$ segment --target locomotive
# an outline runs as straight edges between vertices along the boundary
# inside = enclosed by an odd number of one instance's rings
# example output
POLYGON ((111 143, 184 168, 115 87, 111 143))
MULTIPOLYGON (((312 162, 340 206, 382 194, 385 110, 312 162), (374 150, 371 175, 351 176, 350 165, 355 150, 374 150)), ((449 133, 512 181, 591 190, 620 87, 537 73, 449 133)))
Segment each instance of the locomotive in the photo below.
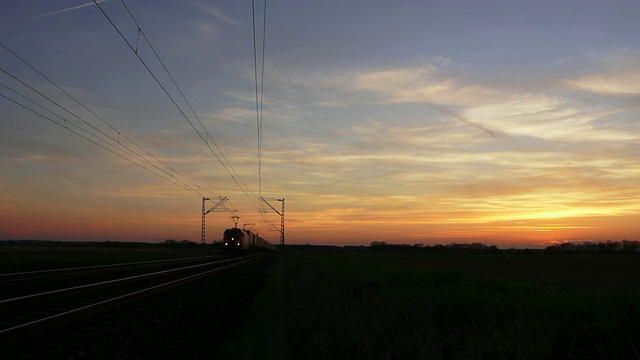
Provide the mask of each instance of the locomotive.
POLYGON ((248 230, 240 229, 236 227, 224 230, 223 242, 225 246, 225 250, 229 252, 241 251, 245 251, 249 249, 257 249, 276 250, 275 246, 256 234, 248 230))

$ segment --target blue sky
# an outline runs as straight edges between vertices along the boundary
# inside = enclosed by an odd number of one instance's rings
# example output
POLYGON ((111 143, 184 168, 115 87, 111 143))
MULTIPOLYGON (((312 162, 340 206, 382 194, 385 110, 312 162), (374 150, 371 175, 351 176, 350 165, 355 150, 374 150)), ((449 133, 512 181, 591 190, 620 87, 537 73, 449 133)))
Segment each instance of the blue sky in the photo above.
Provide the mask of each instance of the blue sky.
MULTIPOLYGON (((639 107, 640 103, 640 3, 629 1, 566 1, 273 1, 268 3, 264 84, 262 187, 264 196, 287 198, 288 240, 299 243, 364 244, 374 241, 438 243, 474 241, 510 246, 541 246, 556 241, 637 238, 640 233, 639 107)), ((0 142, 2 238, 106 239, 155 241, 167 238, 199 239, 200 197, 152 174, 1 98, 0 142)), ((179 172, 212 194, 229 196, 246 223, 255 223, 255 230, 274 240, 277 235, 223 168, 96 6, 88 1, 8 1, 0 17, 0 40, 117 129, 164 162, 158 167, 179 172)), ((126 3, 209 132, 248 187, 257 194, 257 140, 251 1, 130 1, 126 3)), ((119 0, 98 3, 130 42, 183 109, 187 109, 119 0)), ((63 104, 99 129, 118 138, 116 133, 1 48, 0 67, 63 104)), ((208 214, 210 242, 231 224, 227 214, 208 214)), ((261 51, 263 1, 256 2, 258 55, 261 51)), ((29 92, 3 72, 0 81, 13 89, 29 92)), ((59 114, 63 112, 32 93, 31 97, 59 114)), ((0 93, 18 99, 9 89, 0 86, 0 93)), ((268 222, 278 223, 277 215, 267 214, 268 222)))

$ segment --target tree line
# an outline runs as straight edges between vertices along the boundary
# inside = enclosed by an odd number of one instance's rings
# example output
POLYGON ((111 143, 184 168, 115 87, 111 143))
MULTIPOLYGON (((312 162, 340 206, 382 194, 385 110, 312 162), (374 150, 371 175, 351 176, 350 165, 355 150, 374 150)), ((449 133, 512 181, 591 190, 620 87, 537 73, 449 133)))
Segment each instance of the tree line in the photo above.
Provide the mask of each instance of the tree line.
POLYGON ((544 250, 544 254, 636 254, 640 253, 640 241, 621 240, 623 241, 589 242, 580 242, 582 243, 568 242, 549 246, 544 250))
POLYGON ((390 252, 414 252, 437 253, 466 254, 545 254, 549 255, 554 254, 640 254, 640 241, 622 240, 623 241, 577 242, 566 242, 549 246, 544 249, 499 249, 494 245, 487 245, 480 243, 453 243, 444 245, 404 244, 392 244, 382 241, 373 241, 368 248, 369 251, 390 252))
POLYGON ((411 245, 409 244, 389 244, 383 241, 375 241, 370 244, 369 250, 373 251, 398 252, 415 252, 438 253, 498 253, 501 251, 494 245, 489 246, 478 242, 476 243, 453 243, 444 245, 440 244, 434 245, 425 245, 421 243, 411 245))

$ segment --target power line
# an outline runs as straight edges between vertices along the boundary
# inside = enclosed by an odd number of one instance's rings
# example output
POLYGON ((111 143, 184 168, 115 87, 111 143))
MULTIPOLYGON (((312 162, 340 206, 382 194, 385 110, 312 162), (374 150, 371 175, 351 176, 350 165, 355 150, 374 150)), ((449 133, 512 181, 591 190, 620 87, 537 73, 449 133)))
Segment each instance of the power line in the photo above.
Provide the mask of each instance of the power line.
POLYGON ((262 149, 263 137, 264 133, 262 123, 263 125, 263 111, 264 89, 265 58, 266 38, 267 0, 264 0, 263 21, 263 27, 262 50, 262 60, 261 83, 260 110, 260 125, 259 148, 259 153, 258 157, 259 163, 259 169, 260 197, 262 197, 262 149))
MULTIPOLYGON (((140 25, 124 0, 120 0, 127 12, 136 26, 138 31, 138 41, 141 35, 164 70, 202 128, 206 136, 203 136, 187 116, 165 87, 140 55, 137 42, 135 49, 98 3, 94 0, 95 5, 96 5, 132 51, 168 97, 181 114, 194 130, 227 172, 256 209, 260 212, 261 182, 261 145, 262 139, 261 135, 258 136, 259 188, 260 195, 256 196, 239 174, 236 171, 222 150, 211 136, 172 75, 148 38, 140 25), (249 193, 258 199, 259 205, 256 205, 249 193), (210 141, 214 146, 220 155, 219 157, 208 142, 210 141), (225 160, 223 162, 220 157, 225 160)), ((264 78, 264 46, 266 39, 264 32, 266 28, 266 0, 265 1, 263 31, 263 48, 262 83, 264 78)), ((261 94, 259 117, 257 120, 259 133, 261 133, 262 121, 262 101, 263 97, 261 94)), ((263 84, 260 88, 264 88, 263 84)))
MULTIPOLYGON (((204 131, 205 136, 200 132, 178 104, 173 97, 141 56, 138 47, 137 42, 135 49, 131 43, 124 35, 100 5, 94 0, 95 4, 101 12, 142 64, 173 104, 183 117, 204 143, 236 184, 258 211, 260 210, 249 193, 260 202, 259 198, 251 189, 233 167, 224 153, 211 136, 200 119, 175 80, 146 35, 144 31, 127 5, 124 0, 121 1, 127 12, 138 29, 138 41, 141 35, 152 51, 157 60, 158 60, 185 102, 197 120, 204 131), (210 143, 212 143, 220 155, 220 157, 212 147, 210 143)), ((265 12, 262 18, 266 19, 266 0, 265 1, 265 12)), ((261 116, 257 121, 259 127, 261 127, 261 116)), ((259 138, 259 149, 261 149, 261 135, 259 138)), ((263 47, 266 40, 263 34, 263 47)), ((266 29, 266 25, 263 25, 263 29, 266 29)), ((264 61, 264 49, 263 51, 263 63, 264 61)), ((259 100, 262 101, 262 95, 259 100)))
MULTIPOLYGON (((255 2, 256 1, 252 0, 251 4, 252 6, 252 23, 253 45, 254 74, 255 92, 256 117, 257 137, 258 166, 259 190, 259 196, 261 196, 260 165, 260 121, 259 102, 258 95, 259 97, 258 86, 259 88, 258 79, 257 53, 256 36, 255 7, 255 2)), ((259 211, 261 208, 261 204, 258 205, 260 206, 259 211)))
MULTIPOLYGON (((256 113, 257 136, 258 184, 259 197, 262 198, 262 147, 263 129, 262 125, 263 113, 264 85, 265 60, 266 28, 267 1, 264 0, 263 12, 262 47, 261 70, 260 82, 258 82, 257 43, 255 13, 255 0, 252 0, 252 18, 253 40, 254 69, 255 89, 256 113)), ((260 206, 263 204, 260 201, 260 206)))
POLYGON ((266 51, 266 32, 267 10, 267 0, 264 0, 263 9, 262 46, 261 68, 260 75, 260 81, 258 84, 257 42, 255 14, 255 0, 252 0, 252 18, 253 40, 254 62, 254 74, 256 97, 256 113, 257 131, 258 145, 257 149, 258 171, 258 188, 260 199, 260 213, 263 221, 268 228, 270 226, 277 229, 275 225, 268 220, 262 208, 262 148, 264 131, 263 130, 263 113, 264 91, 265 57, 266 51))
MULTIPOLYGON (((92 0, 97 7, 131 50, 143 65, 147 71, 161 88, 182 116, 190 125, 214 156, 257 210, 258 207, 248 193, 249 191, 255 198, 255 195, 227 160, 228 167, 221 159, 220 156, 226 158, 220 148, 206 131, 207 137, 205 138, 195 126, 158 78, 139 54, 138 49, 133 47, 131 43, 126 38, 117 26, 96 0, 92 0), (208 140, 210 140, 222 155, 219 156, 210 145, 208 140)), ((127 10, 136 25, 138 25, 138 33, 143 35, 148 44, 152 49, 155 56, 162 62, 159 56, 149 41, 127 6, 127 10)), ((162 66, 172 79, 173 79, 165 65, 162 66)), ((177 83, 173 81, 174 85, 179 89, 177 83)), ((184 95, 182 91, 178 90, 184 95)))
POLYGON ((121 158, 177 185, 188 191, 201 196, 199 192, 191 186, 178 179, 173 178, 171 179, 156 172, 145 166, 145 162, 163 172, 167 173, 153 164, 144 159, 139 163, 124 155, 116 150, 121 150, 106 140, 70 120, 63 117, 46 108, 42 105, 29 98, 25 95, 10 87, 4 84, 0 83, 0 85, 33 104, 39 107, 57 117, 64 122, 60 123, 41 113, 19 102, 4 95, 0 94, 4 98, 25 109, 61 127, 104 149, 121 158), (87 134, 84 135, 70 128, 69 125, 70 125, 87 134), (88 136, 94 137, 97 141, 90 138, 88 136), (103 144, 99 143, 98 141, 105 143, 103 144), (116 151, 112 148, 115 147, 116 151))
POLYGON ((257 38, 256 31, 255 0, 252 0, 252 19, 253 41, 254 69, 255 92, 256 110, 257 140, 258 144, 257 149, 258 175, 258 190, 260 199, 260 207, 259 211, 263 221, 268 228, 271 227, 277 228, 273 223, 269 222, 262 208, 262 158, 263 128, 263 113, 264 91, 264 84, 266 44, 266 36, 267 2, 268 1, 264 0, 263 11, 262 44, 262 53, 261 62, 260 81, 258 81, 257 38))
MULTIPOLYGON (((206 193, 210 192, 186 177, 158 158, 129 137, 120 131, 85 105, 75 97, 66 91, 52 80, 19 55, 0 41, 0 45, 23 63, 58 89, 110 128, 117 133, 118 138, 109 135, 71 112, 13 75, 9 73, 5 70, 0 68, 3 72, 16 80, 64 110, 68 113, 77 118, 109 139, 125 149, 143 161, 148 163, 172 178, 179 176, 183 179, 178 181, 190 183, 190 187, 196 188, 206 193), (124 138, 140 150, 141 150, 168 169, 168 171, 157 166, 122 142, 120 141, 120 137, 124 138)), ((51 111, 47 109, 20 94, 19 95, 52 113, 51 111)), ((11 91, 15 91, 3 85, 11 91)), ((105 142, 107 141, 101 138, 100 139, 105 142)))
MULTIPOLYGON (((124 0, 121 0, 121 2, 137 28, 139 36, 141 34, 143 38, 148 45, 175 87, 197 120, 207 137, 203 137, 197 129, 193 125, 179 107, 174 100, 174 104, 196 132, 205 143, 223 167, 235 181, 236 179, 242 183, 241 186, 236 180, 236 184, 240 187, 244 186, 249 192, 253 193, 248 187, 248 186, 238 174, 222 150, 214 140, 187 98, 159 55, 132 13, 124 0), (231 169, 230 173, 225 165, 211 148, 209 144, 209 140, 212 143, 226 164, 231 169)), ((138 58, 144 65, 150 71, 146 64, 138 54, 138 44, 136 44, 135 53, 138 58)), ((155 79, 171 99, 173 102, 173 99, 159 82, 157 78, 154 76, 155 79)), ((122 35, 121 31, 118 31, 125 42, 129 43, 122 35)), ((114 23, 110 21, 114 27, 114 23)), ((128 46, 132 49, 131 45, 128 46)), ((106 13, 102 11, 106 15, 106 13)))
MULTIPOLYGON (((184 184, 179 182, 172 178, 164 176, 144 166, 144 164, 137 163, 131 159, 96 141, 69 127, 68 124, 70 124, 85 132, 89 132, 87 130, 64 118, 64 123, 60 123, 49 117, 1 93, 0 96, 1 97, 41 117, 50 122, 63 128, 93 144, 121 158, 154 174, 155 175, 197 195, 202 196, 198 191, 189 187, 184 184)), ((4 87, 16 92, 3 84, 4 87)), ((27 100, 34 102, 32 101, 27 98, 27 100)))
MULTIPOLYGON (((98 145, 103 148, 119 156, 148 170, 145 164, 148 164, 168 176, 175 179, 172 183, 180 182, 180 186, 199 195, 202 195, 197 189, 207 192, 208 191, 182 175, 180 175, 184 180, 175 178, 174 173, 179 174, 170 167, 160 161, 163 164, 169 168, 170 172, 161 168, 121 142, 119 138, 117 139, 101 130, 60 104, 6 70, 0 66, 0 71, 4 73, 13 79, 58 107, 99 133, 101 136, 59 115, 14 89, 4 84, 0 84, 5 88, 61 119, 64 123, 64 127, 68 129, 68 123, 83 131, 88 135, 108 145, 98 145), (138 164, 121 154, 105 146, 112 146, 121 151, 118 146, 126 149, 125 153, 128 152, 141 160, 142 164, 138 164), (110 140, 118 145, 108 142, 110 140), (187 181, 192 184, 186 184, 187 181)), ((0 43, 5 48, 35 71, 46 79, 56 87, 62 91, 96 116, 94 112, 89 109, 43 74, 25 60, 12 51, 5 45, 0 43)), ((120 137, 121 133, 102 118, 100 118, 104 123, 108 125, 117 132, 120 137)), ((123 135, 124 137, 149 154, 152 154, 139 145, 123 135)), ((51 119, 32 109, 30 111, 51 121, 51 119)), ((90 140, 94 145, 98 143, 83 136, 83 138, 90 140)), ((23 107, 28 108, 24 105, 13 101, 11 101, 23 107)), ((151 155, 158 161, 157 157, 151 155)))

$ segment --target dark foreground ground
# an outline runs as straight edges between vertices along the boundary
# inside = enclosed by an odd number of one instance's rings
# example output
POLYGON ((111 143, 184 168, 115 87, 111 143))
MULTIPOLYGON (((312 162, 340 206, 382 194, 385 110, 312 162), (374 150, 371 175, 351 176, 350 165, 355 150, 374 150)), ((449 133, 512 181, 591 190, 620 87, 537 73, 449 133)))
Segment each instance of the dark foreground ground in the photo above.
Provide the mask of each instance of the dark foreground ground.
POLYGON ((221 358, 242 359, 640 359, 640 300, 639 291, 640 257, 601 256, 597 257, 571 256, 385 254, 366 252, 289 252, 279 258, 268 272, 264 291, 260 295, 241 337, 226 345, 221 358))
MULTIPOLYGON (((1 359, 369 359, 640 359, 640 257, 617 255, 468 254, 385 253, 362 249, 354 251, 332 249, 325 251, 288 251, 235 273, 205 280, 37 341, 19 350, 0 354, 1 359)), ((116 251, 88 249, 87 256, 103 258, 105 252, 131 258, 174 256, 184 250, 116 251)))
POLYGON ((85 243, 38 241, 0 241, 0 273, 6 273, 45 270, 53 269, 145 261, 169 259, 187 257, 214 255, 222 253, 222 249, 209 245, 201 246, 197 244, 157 244, 113 242, 85 243))
MULTIPOLYGON (((218 359, 221 348, 231 340, 239 337, 242 325, 246 322, 255 298, 262 288, 266 277, 266 271, 273 265, 276 254, 251 263, 247 266, 207 278, 122 308, 58 332, 11 349, 0 349, 0 359, 152 359, 218 359)), ((133 250, 134 255, 128 254, 126 249, 119 249, 111 259, 134 258, 158 257, 158 253, 151 251, 144 255, 144 251, 133 250)), ((161 252, 160 257, 180 255, 186 255, 185 251, 172 249, 161 252)), ((92 259, 97 252, 102 257, 105 253, 105 249, 87 249, 84 253, 92 259)), ((53 255, 49 261, 57 261, 53 255)), ((66 251, 59 249, 60 255, 66 251)))

